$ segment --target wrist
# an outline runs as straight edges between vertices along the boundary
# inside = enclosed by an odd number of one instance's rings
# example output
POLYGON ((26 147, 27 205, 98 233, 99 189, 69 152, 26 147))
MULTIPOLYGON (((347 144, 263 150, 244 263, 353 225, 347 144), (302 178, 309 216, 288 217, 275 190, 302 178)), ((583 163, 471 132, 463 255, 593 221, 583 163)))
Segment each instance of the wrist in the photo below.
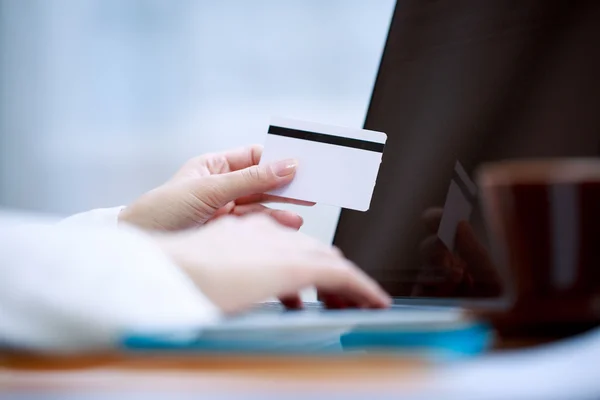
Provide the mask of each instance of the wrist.
POLYGON ((151 225, 143 218, 139 218, 139 212, 134 211, 136 207, 127 206, 122 208, 117 217, 117 222, 119 226, 129 226, 149 232, 159 231, 160 229, 151 225))
POLYGON ((190 263, 186 261, 181 249, 181 234, 177 233, 169 233, 153 232, 150 236, 157 246, 173 265, 177 266, 183 273, 193 280, 193 279, 189 265, 190 263))
POLYGON ((180 266, 174 251, 173 239, 169 235, 158 233, 151 233, 150 237, 156 245, 162 252, 171 262, 179 267, 180 266))
POLYGON ((119 212, 117 216, 117 224, 120 225, 137 225, 130 221, 130 210, 128 206, 124 206, 119 212))

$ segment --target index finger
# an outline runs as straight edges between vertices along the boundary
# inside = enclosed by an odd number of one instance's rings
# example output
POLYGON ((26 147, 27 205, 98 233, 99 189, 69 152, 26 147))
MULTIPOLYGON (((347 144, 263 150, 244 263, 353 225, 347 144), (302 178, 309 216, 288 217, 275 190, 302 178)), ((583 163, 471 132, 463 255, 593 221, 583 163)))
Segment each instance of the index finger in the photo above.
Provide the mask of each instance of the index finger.
POLYGON ((235 201, 236 205, 242 205, 258 203, 277 203, 292 204, 304 206, 313 206, 317 203, 301 200, 299 200, 261 193, 251 195, 239 198, 235 201))
POLYGON ((318 269, 315 275, 313 285, 319 290, 341 296, 358 304, 363 304, 378 308, 384 308, 389 307, 391 303, 391 299, 389 295, 383 291, 377 283, 363 272, 348 262, 344 262, 338 265, 329 264, 328 267, 318 269))
POLYGON ((220 153, 227 161, 230 171, 236 171, 250 167, 259 163, 262 155, 263 149, 262 145, 250 145, 252 146, 243 147, 227 151, 220 153))

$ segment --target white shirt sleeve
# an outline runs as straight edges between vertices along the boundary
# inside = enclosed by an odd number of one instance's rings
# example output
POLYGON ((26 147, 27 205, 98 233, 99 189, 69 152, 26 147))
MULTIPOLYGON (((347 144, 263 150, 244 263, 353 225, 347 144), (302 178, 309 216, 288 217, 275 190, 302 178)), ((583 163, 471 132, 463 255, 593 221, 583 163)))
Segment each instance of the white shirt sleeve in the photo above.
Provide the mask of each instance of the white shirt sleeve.
POLYGON ((96 209, 72 215, 59 222, 59 225, 64 226, 112 226, 116 227, 118 224, 118 218, 120 211, 126 207, 122 206, 119 206, 117 207, 96 209))
MULTIPOLYGON (((196 329, 218 321, 220 312, 144 233, 127 227, 116 228, 115 224, 95 224, 104 219, 84 218, 94 223, 74 223, 74 219, 53 225, 21 224, 0 215, 0 342, 5 345, 55 351, 105 348, 115 346, 120 338, 129 332, 160 332, 171 329, 187 328, 196 329)), ((86 216, 108 217, 110 213, 100 211, 86 216)))

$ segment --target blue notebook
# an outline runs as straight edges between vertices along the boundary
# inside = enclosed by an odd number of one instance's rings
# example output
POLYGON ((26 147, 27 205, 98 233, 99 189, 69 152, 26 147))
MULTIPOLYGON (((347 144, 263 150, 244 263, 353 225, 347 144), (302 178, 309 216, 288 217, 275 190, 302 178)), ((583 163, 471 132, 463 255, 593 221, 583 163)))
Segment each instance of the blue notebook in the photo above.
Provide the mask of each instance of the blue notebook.
POLYGON ((131 333, 123 337, 122 346, 129 351, 180 351, 201 353, 246 354, 344 354, 374 352, 406 354, 416 354, 421 357, 440 359, 452 359, 468 357, 479 354, 490 347, 493 337, 492 331, 487 324, 468 318, 459 310, 418 309, 404 310, 331 310, 324 312, 254 313, 226 320, 216 325, 201 329, 191 328, 174 329, 168 332, 141 332, 131 333))

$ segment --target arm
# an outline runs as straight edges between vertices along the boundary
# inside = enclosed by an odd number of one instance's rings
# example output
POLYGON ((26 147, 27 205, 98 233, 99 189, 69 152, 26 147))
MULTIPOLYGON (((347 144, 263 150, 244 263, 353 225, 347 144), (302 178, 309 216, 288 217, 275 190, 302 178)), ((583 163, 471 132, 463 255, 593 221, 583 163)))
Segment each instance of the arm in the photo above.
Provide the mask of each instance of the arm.
POLYGON ((182 328, 197 329, 218 321, 220 313, 233 314, 247 310, 257 303, 271 297, 289 298, 300 291, 313 286, 345 304, 366 308, 388 307, 391 299, 378 285, 334 248, 279 224, 267 215, 258 215, 239 217, 223 217, 199 229, 173 234, 155 234, 149 236, 124 225, 119 228, 55 225, 14 225, 0 221, 0 343, 40 350, 75 350, 101 348, 113 346, 121 335, 130 331, 156 332, 182 328))
POLYGON ((219 317, 219 310, 202 295, 185 274, 167 258, 150 237, 132 228, 91 226, 64 224, 49 226, 16 223, 0 216, 0 324, 0 343, 41 350, 74 350, 112 347, 121 334, 127 331, 142 329, 158 329, 176 326, 189 326, 198 327, 215 322, 219 317))

